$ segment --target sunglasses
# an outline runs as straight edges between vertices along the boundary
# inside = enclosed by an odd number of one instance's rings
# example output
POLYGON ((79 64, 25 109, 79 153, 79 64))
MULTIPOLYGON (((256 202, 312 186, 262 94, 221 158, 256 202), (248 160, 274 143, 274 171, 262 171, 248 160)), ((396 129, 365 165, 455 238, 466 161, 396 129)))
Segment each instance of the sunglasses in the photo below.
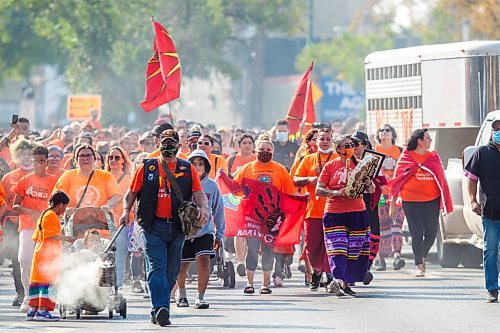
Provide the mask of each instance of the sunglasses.
POLYGON ((198 141, 198 146, 203 146, 201 145, 210 146, 211 144, 212 143, 208 141, 200 142, 202 141, 198 141))
POLYGON ((353 143, 349 143, 347 144, 341 145, 341 148, 347 149, 352 148, 356 147, 355 146, 355 144, 353 143))
POLYGON ((86 158, 89 158, 95 156, 92 154, 80 154, 76 157, 84 159, 86 158))
POLYGON ((387 132, 387 133, 391 132, 391 129, 380 129, 379 132, 387 132))
POLYGON ((108 159, 112 161, 112 160, 116 161, 120 161, 122 157, 118 155, 116 156, 109 155, 108 158, 108 159))

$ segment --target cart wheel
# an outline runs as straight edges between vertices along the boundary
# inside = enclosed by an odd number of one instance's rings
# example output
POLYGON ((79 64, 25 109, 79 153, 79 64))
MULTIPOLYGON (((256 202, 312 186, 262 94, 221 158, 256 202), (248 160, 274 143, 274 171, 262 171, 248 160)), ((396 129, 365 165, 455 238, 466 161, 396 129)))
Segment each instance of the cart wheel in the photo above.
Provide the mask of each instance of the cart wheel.
POLYGON ((227 266, 227 270, 226 274, 228 281, 228 287, 231 288, 235 288, 236 281, 235 280, 235 272, 234 265, 232 261, 228 261, 226 264, 227 266))
POLYGON ((125 299, 121 302, 119 314, 125 319, 127 316, 127 303, 125 299))
POLYGON ((223 271, 222 280, 222 286, 227 288, 228 287, 230 282, 229 277, 228 271, 227 269, 223 271))
POLYGON ((59 308, 60 316, 62 319, 66 319, 67 317, 67 312, 65 306, 60 306, 59 308))
POLYGON ((79 308, 75 309, 75 311, 76 319, 80 319, 81 317, 81 310, 82 309, 79 308))
POLYGON ((111 319, 113 318, 113 310, 109 310, 108 313, 108 318, 111 319))

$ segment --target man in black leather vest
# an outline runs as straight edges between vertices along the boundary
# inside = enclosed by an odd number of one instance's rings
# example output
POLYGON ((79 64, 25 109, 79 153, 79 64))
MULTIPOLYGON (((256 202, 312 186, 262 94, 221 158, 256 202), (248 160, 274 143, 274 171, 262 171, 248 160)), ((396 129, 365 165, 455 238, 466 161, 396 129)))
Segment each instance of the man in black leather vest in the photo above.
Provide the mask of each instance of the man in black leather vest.
POLYGON ((161 133, 160 142, 161 157, 157 158, 144 160, 143 164, 136 170, 133 181, 124 198, 124 212, 120 219, 120 224, 128 224, 130 211, 136 199, 138 200, 137 219, 138 224, 144 229, 147 281, 151 296, 152 307, 151 318, 153 323, 165 326, 170 324, 170 315, 169 311, 171 290, 175 284, 180 267, 184 236, 178 214, 178 209, 181 202, 174 192, 162 165, 167 165, 173 174, 182 194, 183 200, 191 201, 193 196, 200 207, 199 216, 203 224, 207 222, 209 216, 208 203, 195 169, 189 162, 176 157, 179 147, 179 137, 176 131, 169 129, 161 133))

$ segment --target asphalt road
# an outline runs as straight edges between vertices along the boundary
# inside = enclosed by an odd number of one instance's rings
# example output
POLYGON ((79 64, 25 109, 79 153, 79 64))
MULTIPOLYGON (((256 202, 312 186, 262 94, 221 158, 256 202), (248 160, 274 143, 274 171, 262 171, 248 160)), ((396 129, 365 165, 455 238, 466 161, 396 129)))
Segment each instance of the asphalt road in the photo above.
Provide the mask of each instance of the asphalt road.
POLYGON ((303 275, 294 269, 292 280, 285 280, 284 288, 274 288, 272 295, 244 295, 242 291, 245 285, 243 278, 238 277, 235 289, 221 288, 219 282, 211 282, 205 298, 211 304, 208 310, 197 310, 192 307, 196 293, 194 284, 188 285, 188 296, 191 308, 178 308, 172 303, 172 325, 164 328, 149 323, 149 300, 138 294, 131 294, 127 288, 125 292, 128 302, 128 319, 115 318, 108 320, 106 311, 96 316, 84 316, 79 321, 73 316, 56 323, 26 322, 23 315, 11 303, 14 293, 12 278, 6 264, 0 267, 0 331, 15 332, 121 332, 167 330, 179 332, 351 332, 500 332, 500 304, 486 304, 482 270, 464 269, 444 269, 433 263, 428 264, 428 272, 425 278, 413 277, 414 270, 411 259, 407 259, 407 266, 400 271, 375 272, 375 278, 370 286, 357 286, 352 288, 358 293, 356 297, 339 298, 324 291, 310 292, 303 284, 303 275))

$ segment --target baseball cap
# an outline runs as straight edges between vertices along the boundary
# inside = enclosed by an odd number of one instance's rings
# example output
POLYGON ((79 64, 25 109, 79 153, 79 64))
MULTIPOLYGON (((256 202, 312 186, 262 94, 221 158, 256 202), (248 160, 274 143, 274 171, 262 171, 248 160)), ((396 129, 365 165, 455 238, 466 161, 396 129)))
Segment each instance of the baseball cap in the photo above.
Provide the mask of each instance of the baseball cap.
POLYGON ((175 130, 171 129, 167 129, 160 134, 160 142, 164 143, 163 142, 169 139, 178 143, 179 141, 179 136, 177 132, 175 130))
POLYGON ((367 134, 361 131, 355 131, 351 136, 351 138, 359 142, 364 144, 368 144, 369 140, 369 138, 367 134))
POLYGON ((171 129, 173 129, 172 125, 168 123, 164 123, 159 125, 158 125, 153 128, 152 133, 155 135, 159 135, 166 130, 171 129))
POLYGON ((145 132, 140 136, 139 143, 141 143, 146 140, 150 138, 154 138, 154 136, 152 132, 151 131, 147 131, 145 132))
POLYGON ((188 133, 187 140, 189 140, 193 138, 198 138, 202 136, 202 133, 198 131, 191 131, 188 133))

